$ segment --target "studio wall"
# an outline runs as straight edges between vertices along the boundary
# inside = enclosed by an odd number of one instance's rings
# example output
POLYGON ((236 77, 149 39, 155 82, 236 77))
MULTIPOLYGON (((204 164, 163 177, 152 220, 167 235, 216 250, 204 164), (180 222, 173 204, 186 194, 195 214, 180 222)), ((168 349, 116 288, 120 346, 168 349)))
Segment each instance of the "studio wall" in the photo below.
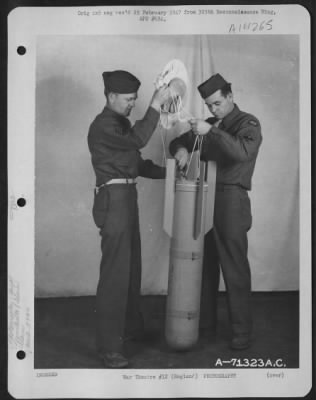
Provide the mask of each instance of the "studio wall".
MULTIPOLYGON (((37 41, 36 74, 36 110, 35 225, 35 275, 36 297, 95 295, 101 253, 99 233, 93 222, 91 212, 95 179, 87 144, 87 135, 90 123, 104 106, 102 71, 124 69, 136 75, 142 81, 136 106, 131 115, 132 123, 143 116, 153 94, 155 77, 171 59, 177 58, 183 61, 189 73, 190 83, 185 108, 195 117, 207 117, 209 113, 196 90, 197 85, 214 73, 219 72, 232 84, 235 101, 241 109, 255 115, 261 121, 263 139, 253 179, 253 188, 250 194, 252 202, 253 226, 249 234, 249 255, 255 291, 295 290, 299 288, 299 176, 299 117, 299 42, 296 36, 283 35, 237 36, 221 35, 199 36, 116 36, 40 36, 37 41)), ((169 239, 162 229, 164 190, 164 181, 138 178, 138 185, 143 266, 142 294, 166 294, 169 258, 169 239)), ((156 163, 163 165, 163 138, 167 148, 169 141, 189 127, 183 122, 170 131, 157 129, 149 143, 142 151, 144 158, 150 158, 156 163)))

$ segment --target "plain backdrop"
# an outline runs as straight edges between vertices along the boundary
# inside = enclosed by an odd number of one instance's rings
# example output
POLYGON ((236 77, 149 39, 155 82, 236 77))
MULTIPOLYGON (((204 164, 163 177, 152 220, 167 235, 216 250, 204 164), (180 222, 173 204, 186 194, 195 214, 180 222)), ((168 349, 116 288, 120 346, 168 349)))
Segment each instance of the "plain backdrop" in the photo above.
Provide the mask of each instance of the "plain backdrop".
MULTIPOLYGON (((130 118, 132 122, 142 118, 151 98, 156 77, 170 60, 179 59, 185 63, 189 76, 189 85, 185 108, 192 115, 205 118, 210 115, 195 87, 214 73, 220 72, 232 85, 235 101, 241 110, 254 114, 261 121, 263 138, 253 179, 253 188, 250 194, 252 202, 253 226, 249 234, 249 256, 252 272, 254 291, 297 290, 299 286, 299 142, 301 133, 299 129, 299 38, 294 35, 227 35, 121 36, 38 36, 36 64, 36 96, 35 243, 35 276, 37 297, 95 295, 101 254, 99 233, 93 222, 91 213, 95 178, 87 145, 87 135, 90 123, 104 107, 102 72, 118 69, 124 69, 136 75, 142 82, 135 107, 130 118)), ((142 294, 165 294, 167 290, 170 239, 162 229, 164 193, 164 181, 138 178, 138 185, 143 266, 142 294)), ((170 131, 157 129, 149 143, 142 151, 144 156, 163 166, 163 138, 167 147, 170 140, 188 128, 183 122, 170 131)))

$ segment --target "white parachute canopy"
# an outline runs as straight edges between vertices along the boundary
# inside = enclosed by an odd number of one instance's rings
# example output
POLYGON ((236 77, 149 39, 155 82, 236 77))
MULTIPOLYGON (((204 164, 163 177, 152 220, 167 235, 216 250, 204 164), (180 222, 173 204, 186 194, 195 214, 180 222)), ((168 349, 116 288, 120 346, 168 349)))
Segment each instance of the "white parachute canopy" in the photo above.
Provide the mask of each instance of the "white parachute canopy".
POLYGON ((160 124, 166 129, 170 129, 179 121, 183 122, 193 118, 190 114, 184 110, 184 106, 185 98, 189 82, 187 71, 185 66, 182 61, 175 59, 167 63, 162 72, 158 76, 155 82, 156 89, 165 84, 169 86, 171 94, 171 99, 161 107, 160 124))

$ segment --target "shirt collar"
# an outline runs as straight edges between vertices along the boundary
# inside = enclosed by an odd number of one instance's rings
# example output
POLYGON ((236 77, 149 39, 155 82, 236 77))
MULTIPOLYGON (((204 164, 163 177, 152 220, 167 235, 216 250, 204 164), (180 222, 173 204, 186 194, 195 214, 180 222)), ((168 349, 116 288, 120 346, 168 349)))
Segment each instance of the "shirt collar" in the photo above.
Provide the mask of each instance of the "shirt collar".
POLYGON ((103 110, 103 113, 107 115, 112 116, 118 119, 126 122, 127 121, 129 121, 129 119, 123 115, 122 115, 111 109, 106 106, 105 106, 103 110))
POLYGON ((107 115, 118 117, 123 117, 120 115, 116 112, 106 106, 105 106, 103 110, 103 113, 107 115))
POLYGON ((232 111, 222 119, 222 121, 221 125, 226 128, 228 128, 233 121, 240 112, 240 111, 239 107, 235 104, 234 103, 234 107, 232 111))
POLYGON ((123 127, 128 128, 131 126, 131 123, 129 119, 124 116, 119 114, 113 110, 105 106, 102 112, 102 114, 106 116, 115 118, 123 127))

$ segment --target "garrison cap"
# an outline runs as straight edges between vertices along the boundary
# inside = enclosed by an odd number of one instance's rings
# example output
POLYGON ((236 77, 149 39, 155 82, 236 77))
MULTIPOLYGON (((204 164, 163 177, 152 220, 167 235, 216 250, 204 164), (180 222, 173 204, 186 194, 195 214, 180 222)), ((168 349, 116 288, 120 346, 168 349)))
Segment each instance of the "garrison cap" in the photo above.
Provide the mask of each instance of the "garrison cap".
POLYGON ((135 76, 130 73, 126 71, 120 70, 109 72, 103 72, 102 75, 104 83, 105 88, 109 91, 117 93, 122 94, 136 93, 138 90, 141 83, 135 76))
POLYGON ((214 93, 218 90, 222 88, 226 85, 229 84, 220 74, 216 74, 212 76, 207 80, 198 86, 198 89, 202 98, 205 99, 214 93))

